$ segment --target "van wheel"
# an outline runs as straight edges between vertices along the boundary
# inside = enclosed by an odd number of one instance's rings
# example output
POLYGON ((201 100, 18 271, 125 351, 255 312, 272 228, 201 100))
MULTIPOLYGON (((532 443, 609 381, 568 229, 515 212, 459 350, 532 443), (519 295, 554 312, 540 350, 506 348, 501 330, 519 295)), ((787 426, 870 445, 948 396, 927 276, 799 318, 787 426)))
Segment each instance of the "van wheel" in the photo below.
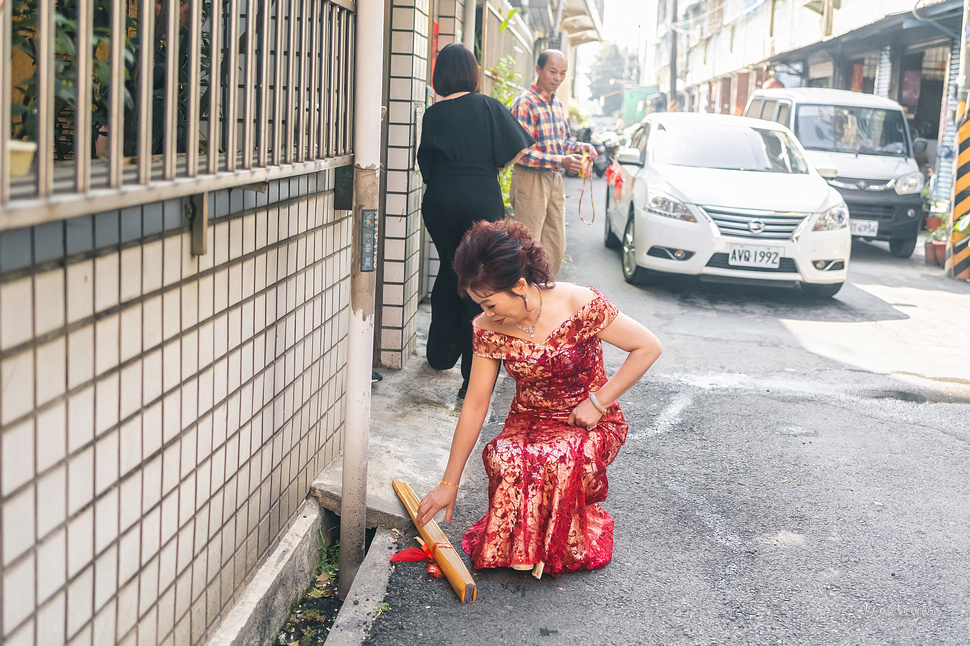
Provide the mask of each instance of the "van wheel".
POLYGON ((622 243, 622 267, 624 278, 627 283, 635 285, 645 285, 654 284, 657 278, 656 273, 640 266, 636 262, 636 252, 634 230, 634 219, 631 214, 626 226, 622 243))
POLYGON ((843 285, 843 283, 828 284, 814 284, 801 282, 802 291, 808 296, 814 298, 828 298, 832 297, 839 292, 843 285))
POLYGON ((900 258, 908 258, 913 254, 917 240, 915 236, 910 238, 892 238, 889 240, 890 254, 895 257, 900 258))
POLYGON ((608 185, 606 192, 606 206, 604 212, 604 245, 610 249, 619 249, 621 246, 621 240, 613 233, 610 222, 610 208, 612 201, 611 189, 608 185))

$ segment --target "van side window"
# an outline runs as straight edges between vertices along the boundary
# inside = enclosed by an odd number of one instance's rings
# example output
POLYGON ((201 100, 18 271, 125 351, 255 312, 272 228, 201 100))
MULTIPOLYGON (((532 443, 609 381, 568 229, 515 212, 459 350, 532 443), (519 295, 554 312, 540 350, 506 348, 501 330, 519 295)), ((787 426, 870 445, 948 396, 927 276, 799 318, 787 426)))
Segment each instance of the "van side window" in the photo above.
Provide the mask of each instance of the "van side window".
POLYGON ((650 132, 650 125, 645 123, 641 130, 641 138, 637 147, 640 152, 640 163, 644 164, 646 160, 647 145, 650 132))
POLYGON ((765 100, 763 111, 762 109, 762 118, 766 120, 774 120, 775 116, 775 111, 777 104, 777 100, 775 99, 765 100))
POLYGON ((776 121, 783 125, 788 126, 789 117, 790 111, 790 104, 786 102, 781 102, 778 107, 778 113, 776 121))
POLYGON ((763 99, 759 98, 754 98, 751 102, 744 116, 755 118, 760 118, 763 104, 763 99))

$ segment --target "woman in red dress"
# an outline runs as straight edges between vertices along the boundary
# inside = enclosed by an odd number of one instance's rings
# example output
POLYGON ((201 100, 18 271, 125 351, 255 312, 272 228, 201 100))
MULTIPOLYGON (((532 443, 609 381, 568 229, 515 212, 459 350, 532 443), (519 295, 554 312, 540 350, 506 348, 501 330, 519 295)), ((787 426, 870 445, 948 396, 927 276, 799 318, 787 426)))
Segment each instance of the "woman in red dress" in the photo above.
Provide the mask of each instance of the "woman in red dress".
POLYGON ((626 438, 627 426, 616 400, 639 380, 663 351, 660 342, 649 330, 621 312, 595 289, 554 281, 543 250, 521 222, 479 222, 465 235, 454 257, 460 288, 484 309, 474 322, 471 378, 442 481, 422 499, 416 515, 421 526, 443 508, 450 525, 462 471, 476 443, 488 409, 492 387, 502 362, 516 382, 516 394, 502 432, 484 448, 483 459, 489 480, 489 512, 465 533, 463 544, 476 568, 506 567, 550 574, 603 567, 612 558, 613 520, 598 504, 606 499, 608 487, 606 470, 626 438), (629 352, 617 373, 608 379, 603 365, 601 340, 629 352))

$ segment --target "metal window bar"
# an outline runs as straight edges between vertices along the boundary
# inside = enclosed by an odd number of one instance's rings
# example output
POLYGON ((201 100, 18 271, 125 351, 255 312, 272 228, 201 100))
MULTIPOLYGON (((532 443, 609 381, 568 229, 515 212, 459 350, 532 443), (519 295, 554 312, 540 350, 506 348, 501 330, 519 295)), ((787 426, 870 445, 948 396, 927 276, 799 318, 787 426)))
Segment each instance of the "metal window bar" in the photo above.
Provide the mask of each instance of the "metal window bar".
POLYGON ((273 121, 273 136, 272 140, 273 152, 272 157, 274 165, 279 165, 283 159, 282 132, 282 109, 284 95, 282 86, 283 64, 283 51, 282 44, 284 36, 283 7, 284 0, 277 0, 274 21, 274 28, 275 40, 273 53, 274 63, 273 90, 274 98, 273 121))
MULTIPOLYGON (((153 145, 153 67, 155 47, 154 39, 155 21, 155 0, 141 0, 139 7, 139 18, 140 24, 138 62, 138 126, 138 183, 147 184, 151 181, 153 145)), ((87 162, 79 160, 79 164, 87 162)), ((79 101, 79 105, 84 105, 79 101)))
POLYGON ((239 42, 239 22, 238 3, 230 2, 226 5, 229 12, 227 34, 225 46, 226 56, 226 113, 224 122, 226 133, 225 153, 226 157, 226 170, 231 172, 236 169, 237 155, 237 97, 239 89, 237 77, 239 42))
MULTIPOLYGON (((91 154, 92 126, 91 112, 87 110, 75 110, 75 169, 76 175, 75 188, 79 194, 89 191, 91 179, 91 168, 90 164, 91 154)), ((78 80, 90 78, 93 72, 91 47, 84 44, 92 41, 94 4, 89 0, 78 0, 77 9, 77 37, 76 48, 77 54, 76 67, 78 80)), ((77 82, 77 106, 87 106, 92 104, 92 88, 90 83, 77 82)))
POLYGON ((209 83, 210 103, 208 121, 208 173, 213 174, 219 173, 219 168, 221 137, 221 128, 220 123, 222 88, 221 78, 223 66, 222 51, 222 27, 223 5, 221 0, 211 0, 210 24, 211 28, 209 51, 210 64, 209 75, 209 83))
POLYGON ((248 0, 246 12, 246 46, 244 84, 244 117, 242 153, 243 153, 242 167, 248 169, 252 167, 254 146, 253 145, 255 114, 254 116, 255 101, 254 90, 256 30, 255 0, 248 0))
POLYGON ((166 26, 167 26, 165 47, 166 57, 164 138, 164 178, 169 181, 176 176, 177 155, 177 130, 178 94, 179 86, 178 82, 179 26, 179 0, 167 0, 166 26))
MULTIPOLYGON (((55 88, 66 82, 55 69, 64 53, 55 54, 56 0, 39 0, 35 24, 37 48, 30 73, 36 73, 36 101, 30 106, 38 116, 37 151, 29 175, 11 179, 9 131, 17 77, 0 86, 0 115, 9 132, 0 138, 0 230, 313 172, 349 163, 352 149, 353 55, 356 5, 350 0, 295 0, 228 2, 221 0, 167 0, 156 15, 156 0, 106 3, 108 30, 108 58, 100 62, 91 43, 102 8, 92 0, 77 0, 76 60, 68 60, 69 72, 78 74, 72 90, 79 106, 69 116, 54 113, 55 88), (94 157, 94 125, 107 118, 107 159, 94 157), (94 71, 106 64, 112 78, 132 81, 100 85, 94 71), (125 155, 137 155, 137 164, 125 165, 125 155)), ((15 30, 28 28, 13 22, 12 2, 0 0, 0 66, 9 71, 15 30)))
POLYGON ((287 108, 286 117, 284 121, 286 126, 286 153, 285 161, 291 163, 295 162, 295 139, 294 120, 296 108, 295 103, 295 79, 296 57, 295 51, 296 32, 295 7, 298 0, 288 0, 288 15, 287 66, 288 70, 287 85, 287 100, 286 104, 287 108))
POLYGON ((186 146, 185 154, 186 166, 186 175, 191 177, 197 175, 199 171, 200 114, 201 110, 200 95, 201 69, 202 29, 202 5, 201 0, 191 0, 189 8, 189 22, 188 39, 189 43, 187 101, 185 108, 186 120, 185 132, 186 146))
MULTIPOLYGON (((111 82, 109 90, 110 101, 109 108, 108 143, 109 153, 109 187, 119 189, 122 185, 122 176, 124 133, 124 116, 125 68, 124 59, 127 36, 127 2, 114 2, 111 11, 111 23, 110 70, 112 79, 121 79, 121 82, 111 82)), ((85 137, 87 133, 79 130, 78 136, 85 137)))
POLYGON ((271 3, 265 0, 260 3, 262 20, 261 25, 260 71, 259 92, 259 126, 257 134, 259 140, 258 165, 263 166, 267 165, 269 147, 268 143, 269 137, 268 97, 270 85, 268 81, 270 52, 269 43, 270 28, 271 24, 270 17, 271 3))

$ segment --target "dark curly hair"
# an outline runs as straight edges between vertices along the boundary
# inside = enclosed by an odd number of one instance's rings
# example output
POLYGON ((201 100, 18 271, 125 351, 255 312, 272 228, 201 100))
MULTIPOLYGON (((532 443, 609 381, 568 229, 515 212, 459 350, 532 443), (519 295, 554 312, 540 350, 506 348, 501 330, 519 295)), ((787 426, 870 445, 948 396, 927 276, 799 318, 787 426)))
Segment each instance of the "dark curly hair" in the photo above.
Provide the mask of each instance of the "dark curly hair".
POLYGON ((456 251, 454 262, 454 268, 458 278, 459 295, 465 296, 472 292, 483 294, 502 292, 510 293, 521 277, 528 283, 551 288, 554 281, 544 249, 534 238, 526 226, 513 220, 500 220, 494 222, 478 221, 464 236, 456 251))

